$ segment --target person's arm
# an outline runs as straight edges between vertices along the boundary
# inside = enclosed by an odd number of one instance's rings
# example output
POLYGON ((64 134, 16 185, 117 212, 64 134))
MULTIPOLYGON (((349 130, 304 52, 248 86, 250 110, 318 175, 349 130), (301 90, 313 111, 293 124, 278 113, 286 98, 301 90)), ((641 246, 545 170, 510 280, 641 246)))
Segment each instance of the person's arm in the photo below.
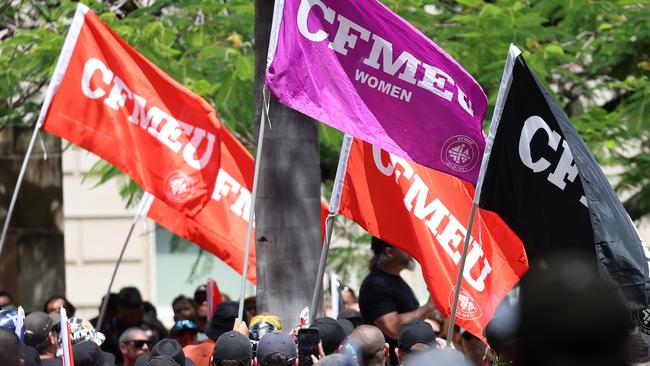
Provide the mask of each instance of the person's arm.
POLYGON ((381 316, 374 321, 375 325, 382 330, 382 332, 390 338, 394 339, 398 338, 401 326, 413 320, 422 320, 428 317, 435 308, 430 302, 413 311, 405 313, 398 313, 395 311, 387 313, 381 316))

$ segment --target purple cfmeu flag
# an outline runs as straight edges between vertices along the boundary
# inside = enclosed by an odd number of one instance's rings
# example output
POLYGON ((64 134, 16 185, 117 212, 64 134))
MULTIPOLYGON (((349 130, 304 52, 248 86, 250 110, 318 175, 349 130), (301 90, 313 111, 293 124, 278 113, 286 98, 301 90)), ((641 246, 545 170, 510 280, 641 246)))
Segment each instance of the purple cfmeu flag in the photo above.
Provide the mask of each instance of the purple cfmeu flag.
POLYGON ((267 63, 266 84, 280 102, 311 117, 390 152, 431 168, 445 172, 474 183, 477 179, 484 148, 482 121, 487 108, 487 99, 479 84, 447 53, 410 24, 376 0, 277 0, 267 63))

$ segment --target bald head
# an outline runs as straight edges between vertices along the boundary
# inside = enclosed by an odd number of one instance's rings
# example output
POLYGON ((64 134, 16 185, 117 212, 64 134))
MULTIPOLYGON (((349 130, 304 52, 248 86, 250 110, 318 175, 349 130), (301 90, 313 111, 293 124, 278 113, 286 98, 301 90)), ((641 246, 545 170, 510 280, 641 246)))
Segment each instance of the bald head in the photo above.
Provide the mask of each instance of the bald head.
POLYGON ((349 337, 351 345, 353 344, 361 357, 362 365, 369 366, 380 366, 384 365, 386 359, 388 348, 383 334, 379 328, 371 325, 362 325, 354 330, 349 337))

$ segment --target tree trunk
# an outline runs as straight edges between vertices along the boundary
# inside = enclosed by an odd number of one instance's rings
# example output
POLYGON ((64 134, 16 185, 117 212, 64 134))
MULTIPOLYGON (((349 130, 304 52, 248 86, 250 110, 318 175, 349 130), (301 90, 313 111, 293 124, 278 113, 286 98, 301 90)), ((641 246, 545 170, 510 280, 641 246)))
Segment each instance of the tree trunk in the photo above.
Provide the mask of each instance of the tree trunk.
MULTIPOLYGON (((44 303, 51 295, 65 295, 65 265, 63 232, 63 209, 61 143, 59 139, 45 133, 41 133, 47 150, 47 160, 44 159, 42 149, 38 141, 33 151, 16 204, 5 244, 0 257, 0 289, 9 290, 14 296, 14 304, 23 306, 26 311, 41 310, 44 303)), ((0 225, 3 225, 9 204, 33 129, 33 128, 7 128, 0 133, 0 225)))
MULTIPOLYGON (((269 117, 272 129, 267 124, 261 158, 260 177, 256 207, 257 296, 258 312, 271 312, 281 317, 284 327, 288 328, 297 324, 300 311, 310 303, 316 276, 320 250, 320 165, 318 125, 316 121, 283 105, 271 98, 269 117)), ((262 90, 273 11, 274 1, 266 0, 256 0, 255 38, 256 66, 255 73, 256 87, 255 100, 256 120, 258 124, 263 101, 262 90)))

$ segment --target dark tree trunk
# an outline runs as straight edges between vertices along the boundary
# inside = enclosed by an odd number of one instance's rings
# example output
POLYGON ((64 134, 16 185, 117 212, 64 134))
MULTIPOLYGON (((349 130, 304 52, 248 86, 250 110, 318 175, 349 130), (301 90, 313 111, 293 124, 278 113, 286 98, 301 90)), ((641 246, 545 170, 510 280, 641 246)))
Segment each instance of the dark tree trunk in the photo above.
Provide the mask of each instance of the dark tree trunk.
MULTIPOLYGON (((9 290, 14 296, 14 302, 24 307, 26 311, 41 310, 45 300, 55 294, 65 294, 65 265, 63 232, 63 207, 61 145, 60 140, 46 133, 41 133, 47 150, 47 161, 43 157, 43 152, 38 141, 32 153, 16 205, 5 245, 0 256, 0 289, 9 290)), ((7 210, 33 129, 29 128, 6 128, 0 134, 0 225, 4 224, 7 210)))
MULTIPOLYGON (((320 166, 318 125, 316 121, 279 103, 272 97, 269 111, 272 130, 266 129, 261 159, 260 179, 256 206, 257 294, 258 311, 275 313, 282 318, 283 326, 287 328, 297 324, 300 310, 310 304, 319 259, 320 245, 320 166)), ((273 11, 274 0, 256 0, 255 38, 256 58, 256 82, 255 107, 258 125, 262 102, 262 90, 273 11)))

